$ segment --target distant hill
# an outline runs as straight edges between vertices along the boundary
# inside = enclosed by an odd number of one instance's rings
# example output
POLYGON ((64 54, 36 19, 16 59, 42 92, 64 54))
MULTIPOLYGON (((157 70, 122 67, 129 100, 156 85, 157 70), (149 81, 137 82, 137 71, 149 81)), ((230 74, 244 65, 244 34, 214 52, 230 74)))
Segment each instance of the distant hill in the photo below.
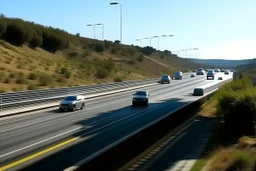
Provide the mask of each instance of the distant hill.
POLYGON ((255 63, 256 59, 252 59, 238 60, 230 60, 214 59, 202 59, 190 58, 189 60, 195 63, 210 65, 214 67, 230 67, 228 68, 232 67, 232 68, 242 65, 248 65, 254 63, 255 63))

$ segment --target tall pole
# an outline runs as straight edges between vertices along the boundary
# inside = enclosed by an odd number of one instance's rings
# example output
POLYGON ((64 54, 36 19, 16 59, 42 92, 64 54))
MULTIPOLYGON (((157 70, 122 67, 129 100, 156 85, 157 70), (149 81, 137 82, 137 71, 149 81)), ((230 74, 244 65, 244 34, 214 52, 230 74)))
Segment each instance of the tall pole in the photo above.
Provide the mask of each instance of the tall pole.
POLYGON ((122 4, 120 3, 119 2, 120 6, 120 45, 122 42, 122 4))
MULTIPOLYGON (((112 5, 120 5, 120 44, 122 44, 122 4, 118 2, 113 2, 109 4, 112 5)), ((120 70, 122 67, 121 65, 122 61, 122 49, 120 45, 120 70)))
POLYGON ((96 36, 94 35, 96 35, 95 31, 96 33, 95 28, 95 24, 87 24, 88 27, 93 27, 93 38, 94 36, 93 44, 93 48, 95 52, 95 42, 96 36))

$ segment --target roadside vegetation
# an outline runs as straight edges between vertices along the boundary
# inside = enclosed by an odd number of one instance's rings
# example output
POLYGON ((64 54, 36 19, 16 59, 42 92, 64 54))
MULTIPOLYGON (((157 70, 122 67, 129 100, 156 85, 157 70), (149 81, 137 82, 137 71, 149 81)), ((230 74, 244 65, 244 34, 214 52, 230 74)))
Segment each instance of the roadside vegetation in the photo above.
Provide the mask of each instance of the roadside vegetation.
POLYGON ((49 27, 15 18, 8 18, 2 15, 0 18, 0 92, 20 91, 47 88, 63 87, 79 85, 96 84, 108 82, 120 82, 124 80, 143 79, 147 78, 158 77, 164 74, 172 74, 178 70, 193 69, 200 66, 185 59, 180 58, 168 51, 161 52, 151 47, 144 47, 142 48, 137 46, 120 44, 120 41, 100 41, 96 40, 95 45, 93 40, 87 38, 81 37, 79 33, 74 35, 57 28, 49 27))
POLYGON ((223 171, 244 170, 256 170, 256 148, 255 132, 256 110, 256 89, 253 84, 253 80, 249 77, 239 73, 236 73, 234 81, 226 84, 220 88, 220 89, 202 108, 199 114, 206 117, 215 117, 214 122, 214 126, 212 135, 208 143, 202 158, 198 160, 192 169, 192 171, 200 170, 205 167, 206 171, 212 171, 219 170, 223 171))

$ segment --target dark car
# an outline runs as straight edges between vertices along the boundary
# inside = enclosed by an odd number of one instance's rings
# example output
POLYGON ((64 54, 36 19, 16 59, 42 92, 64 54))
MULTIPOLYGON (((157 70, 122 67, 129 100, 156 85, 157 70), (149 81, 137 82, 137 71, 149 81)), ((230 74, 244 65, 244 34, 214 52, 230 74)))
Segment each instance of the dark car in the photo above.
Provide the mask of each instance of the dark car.
POLYGON ((133 93, 132 103, 132 106, 141 105, 148 106, 149 97, 149 93, 146 91, 136 91, 134 95, 133 93))
POLYGON ((214 70, 209 70, 207 73, 207 80, 211 78, 212 79, 214 79, 215 74, 214 70))
POLYGON ((172 78, 168 75, 164 75, 166 76, 162 76, 161 80, 159 82, 160 84, 167 83, 169 84, 171 79, 172 78))

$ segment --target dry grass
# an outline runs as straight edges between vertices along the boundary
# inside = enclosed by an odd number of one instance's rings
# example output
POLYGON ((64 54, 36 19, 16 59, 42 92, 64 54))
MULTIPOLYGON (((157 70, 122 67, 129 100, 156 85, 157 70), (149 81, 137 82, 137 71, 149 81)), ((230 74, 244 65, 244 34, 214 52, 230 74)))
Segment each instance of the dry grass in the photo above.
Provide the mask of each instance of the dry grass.
POLYGON ((198 114, 205 117, 210 118, 215 118, 216 116, 216 111, 217 101, 216 99, 212 99, 210 100, 203 105, 202 108, 198 114))
MULTIPOLYGON (((37 85, 38 88, 59 87, 77 85, 98 84, 100 83, 113 82, 114 78, 119 77, 123 80, 146 79, 144 78, 155 77, 158 73, 155 62, 147 59, 142 62, 137 61, 133 64, 126 63, 125 61, 132 60, 132 57, 122 57, 121 69, 120 66, 120 57, 117 53, 117 56, 107 52, 101 53, 96 53, 92 52, 90 56, 86 57, 87 61, 92 61, 96 58, 99 58, 101 60, 105 59, 106 60, 110 58, 115 62, 115 69, 110 72, 110 76, 104 79, 97 79, 95 76, 97 66, 90 64, 86 64, 87 68, 81 70, 79 67, 82 63, 86 63, 86 60, 82 62, 80 60, 69 57, 69 54, 73 52, 78 54, 78 57, 73 57, 75 58, 79 58, 79 55, 83 54, 84 50, 80 47, 71 46, 71 48, 64 51, 59 51, 55 54, 50 53, 40 48, 34 50, 24 45, 21 47, 17 47, 3 41, 0 41, 0 70, 5 72, 5 76, 0 80, 1 91, 10 92, 10 91, 25 90, 27 89, 28 85, 37 85), (44 86, 38 86, 38 79, 32 80, 28 78, 31 73, 35 73, 44 74, 55 77, 50 85, 44 86), (8 78, 12 72, 15 76, 16 74, 22 72, 24 76, 27 80, 26 83, 16 84, 14 78, 8 78), (65 74, 56 73, 61 67, 66 67, 71 73, 71 78, 65 78, 65 74), (4 83, 3 79, 8 79, 11 81, 8 83, 4 83)), ((159 73, 169 73, 168 68, 161 66, 159 69, 159 73)))
POLYGON ((255 170, 256 153, 255 149, 255 145, 256 143, 254 138, 245 137, 241 137, 243 138, 240 138, 237 144, 224 148, 220 148, 216 150, 212 153, 208 162, 205 168, 206 171, 228 171, 237 170, 246 171, 255 170))

